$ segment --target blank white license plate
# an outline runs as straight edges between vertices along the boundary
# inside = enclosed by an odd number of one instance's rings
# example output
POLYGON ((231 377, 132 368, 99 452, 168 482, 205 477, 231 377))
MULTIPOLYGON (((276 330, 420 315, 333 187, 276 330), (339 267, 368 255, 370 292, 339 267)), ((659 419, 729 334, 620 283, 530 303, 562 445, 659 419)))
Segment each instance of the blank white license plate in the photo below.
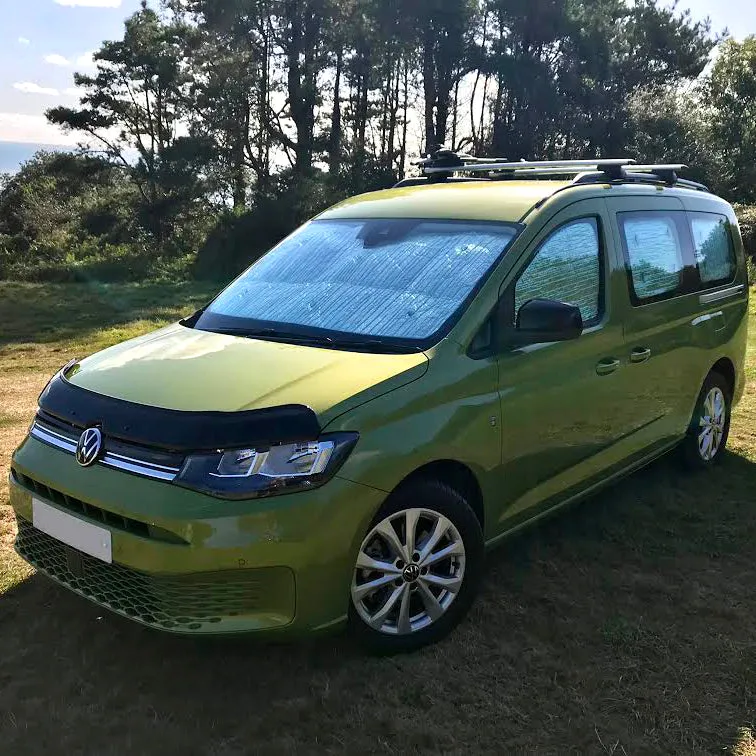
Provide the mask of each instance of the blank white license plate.
POLYGON ((51 506, 33 496, 32 502, 33 524, 36 528, 56 539, 78 550, 108 563, 112 563, 112 536, 108 530, 83 521, 51 506))

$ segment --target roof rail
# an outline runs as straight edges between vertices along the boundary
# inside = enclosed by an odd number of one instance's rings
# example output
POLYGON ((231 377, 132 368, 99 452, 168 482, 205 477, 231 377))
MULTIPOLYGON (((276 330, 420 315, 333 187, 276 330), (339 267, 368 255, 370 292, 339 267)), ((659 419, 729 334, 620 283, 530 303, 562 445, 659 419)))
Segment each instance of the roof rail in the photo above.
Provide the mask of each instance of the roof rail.
POLYGON ((453 174, 484 174, 481 179, 498 180, 504 178, 518 178, 575 175, 573 183, 579 184, 594 183, 645 183, 684 187, 704 191, 709 191, 705 185, 679 178, 678 172, 688 167, 683 164, 657 164, 639 165, 631 158, 619 158, 584 160, 509 161, 505 158, 479 158, 466 154, 459 154, 447 149, 442 149, 413 163, 421 169, 422 177, 418 179, 406 179, 398 185, 408 186, 410 180, 414 183, 430 183, 461 180, 453 174))

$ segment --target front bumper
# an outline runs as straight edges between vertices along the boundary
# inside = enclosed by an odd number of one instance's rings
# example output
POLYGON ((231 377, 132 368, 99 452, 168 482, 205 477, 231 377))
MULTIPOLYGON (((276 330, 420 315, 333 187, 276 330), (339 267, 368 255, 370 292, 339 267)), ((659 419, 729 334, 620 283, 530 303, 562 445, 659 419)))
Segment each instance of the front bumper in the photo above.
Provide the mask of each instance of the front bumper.
POLYGON ((11 464, 10 501, 20 525, 15 549, 36 568, 85 597, 124 616, 153 627, 181 633, 314 632, 341 624, 346 619, 353 566, 361 540, 386 493, 336 477, 323 487, 310 491, 253 500, 231 502, 99 466, 83 468, 69 455, 28 437, 15 453, 11 464), (87 522, 107 528, 112 534, 112 566, 76 551, 32 527, 32 500, 34 496, 87 522))

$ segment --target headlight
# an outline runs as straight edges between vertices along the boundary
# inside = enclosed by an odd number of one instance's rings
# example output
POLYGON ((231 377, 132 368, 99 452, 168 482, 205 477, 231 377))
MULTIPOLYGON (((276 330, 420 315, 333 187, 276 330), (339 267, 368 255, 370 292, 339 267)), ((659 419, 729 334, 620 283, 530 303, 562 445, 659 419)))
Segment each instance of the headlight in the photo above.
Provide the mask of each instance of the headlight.
POLYGON ((227 450, 188 456, 174 483, 222 498, 235 499, 249 498, 306 489, 321 485, 332 477, 356 444, 359 435, 354 433, 336 433, 327 435, 316 441, 276 445, 265 448, 250 448, 227 450))
POLYGON ((210 474, 215 477, 228 478, 249 477, 253 475, 261 475, 271 478, 286 478, 312 475, 321 473, 325 470, 332 455, 335 445, 334 441, 329 440, 299 444, 290 444, 272 447, 266 451, 259 451, 255 449, 246 449, 223 452, 216 472, 210 474))

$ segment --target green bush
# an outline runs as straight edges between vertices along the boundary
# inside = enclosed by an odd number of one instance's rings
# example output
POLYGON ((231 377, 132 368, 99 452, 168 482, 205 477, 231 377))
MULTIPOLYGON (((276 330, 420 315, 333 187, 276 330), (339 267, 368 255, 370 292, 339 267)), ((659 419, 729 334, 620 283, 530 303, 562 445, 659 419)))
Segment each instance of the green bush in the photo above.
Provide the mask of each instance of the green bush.
POLYGON ((736 205, 735 208, 739 222, 746 254, 751 260, 756 260, 756 205, 736 205))
POLYGON ((3 253, 3 239, 0 237, 0 280, 5 279, 32 282, 132 282, 148 280, 188 280, 194 259, 194 254, 177 255, 166 257, 157 257, 149 246, 137 244, 108 244, 96 239, 87 239, 78 244, 74 251, 52 250, 40 250, 38 245, 34 245, 25 255, 9 255, 3 253))
POLYGON ((289 173, 279 175, 270 195, 258 199, 254 207, 248 211, 241 213, 229 212, 220 216, 198 252, 192 272, 196 279, 225 280, 238 274, 301 224, 345 197, 343 190, 335 189, 327 175, 315 172, 308 180, 294 181, 289 173))
POLYGON ((160 227, 164 234, 158 239, 137 221, 143 209, 142 197, 119 167, 100 159, 84 155, 39 152, 22 166, 18 173, 0 182, 0 279, 59 282, 80 281, 118 282, 168 278, 182 280, 188 278, 195 254, 213 225, 216 209, 207 203, 194 203, 160 227))
POLYGON ((230 212, 219 217, 216 224, 199 250, 191 270, 193 277, 206 280, 218 280, 231 278, 242 271, 282 238, 292 231, 295 225, 285 212, 283 207, 272 201, 265 201, 252 210, 241 214, 230 212))
MULTIPOLYGON (((303 222, 352 193, 390 186, 394 177, 369 164, 357 180, 350 173, 334 176, 314 170, 306 179, 295 179, 290 171, 275 176, 265 195, 256 197, 252 207, 244 211, 221 211, 211 202, 190 204, 166 229, 159 241, 136 220, 141 206, 138 194, 116 167, 97 159, 81 156, 41 152, 24 165, 18 174, 0 183, 0 279, 36 282, 60 282, 83 281, 122 282, 149 280, 226 280, 238 274, 303 222)), ((756 282, 756 206, 738 205, 737 209, 752 280, 756 282)))

